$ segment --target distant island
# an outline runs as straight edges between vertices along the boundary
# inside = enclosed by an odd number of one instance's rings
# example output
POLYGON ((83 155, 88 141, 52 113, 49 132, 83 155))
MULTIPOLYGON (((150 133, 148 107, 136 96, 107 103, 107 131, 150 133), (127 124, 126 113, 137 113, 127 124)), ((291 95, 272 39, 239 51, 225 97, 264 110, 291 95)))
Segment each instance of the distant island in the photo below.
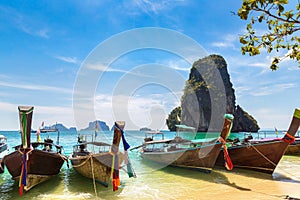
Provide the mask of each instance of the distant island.
MULTIPOLYGON (((88 128, 87 126, 86 128, 79 130, 82 131, 94 131, 96 127, 96 122, 98 123, 98 130, 101 131, 109 131, 109 127, 106 123, 106 122, 101 121, 97 120, 97 121, 89 122, 88 128)), ((77 128, 76 127, 72 127, 68 128, 61 123, 60 123, 49 126, 45 126, 40 130, 53 130, 57 129, 58 131, 62 132, 66 131, 77 132, 77 128)), ((30 132, 35 133, 36 133, 36 130, 33 130, 30 132)))
POLYGON ((108 131, 110 130, 108 124, 107 126, 106 122, 101 121, 97 120, 97 121, 89 122, 89 124, 87 128, 81 129, 81 131, 91 131, 95 130, 96 126, 96 122, 98 123, 98 130, 101 131, 108 131))
POLYGON ((142 127, 144 128, 140 128, 140 131, 151 131, 151 129, 146 127, 142 127))
MULTIPOLYGON (((77 131, 76 127, 71 127, 68 129, 67 127, 60 123, 57 124, 56 124, 49 126, 45 126, 41 129, 46 130, 54 130, 56 129, 61 132, 66 131, 70 131, 75 132, 77 131)), ((33 131, 31 132, 35 132, 37 131, 33 131)))

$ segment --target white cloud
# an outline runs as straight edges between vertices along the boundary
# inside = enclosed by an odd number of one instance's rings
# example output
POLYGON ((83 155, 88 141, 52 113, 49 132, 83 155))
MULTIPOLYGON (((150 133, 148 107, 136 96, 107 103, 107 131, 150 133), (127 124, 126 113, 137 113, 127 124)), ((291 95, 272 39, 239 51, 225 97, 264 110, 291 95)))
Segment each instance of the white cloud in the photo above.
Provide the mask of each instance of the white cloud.
POLYGON ((69 63, 76 64, 80 64, 81 62, 75 57, 71 57, 59 56, 55 56, 56 59, 69 63))
MULTIPOLYGON (((62 123, 68 127, 73 126, 74 126, 73 110, 72 107, 64 106, 44 106, 34 105, 32 128, 35 129, 40 125, 42 121, 45 121, 46 125, 52 125, 56 123, 62 123)), ((2 129, 7 129, 16 130, 19 128, 19 124, 17 123, 19 119, 18 116, 18 108, 19 104, 15 104, 6 102, 0 102, 0 108, 4 115, 10 116, 10 119, 5 118, 0 121, 3 121, 8 120, 6 121, 8 122, 3 124, 2 129)))
POLYGON ((182 0, 173 1, 167 0, 134 0, 134 4, 142 11, 150 15, 152 13, 157 14, 162 11, 167 10, 169 10, 177 6, 184 5, 186 5, 186 1, 182 0))
POLYGON ((124 70, 120 69, 116 69, 108 66, 109 65, 103 64, 91 64, 87 63, 89 64, 85 64, 87 69, 98 70, 98 71, 109 72, 113 72, 128 73, 129 71, 124 70))
POLYGON ((9 18, 9 21, 13 22, 16 27, 22 31, 30 35, 45 38, 49 38, 49 31, 47 27, 45 27, 44 22, 40 22, 39 19, 31 17, 32 16, 21 14, 16 10, 11 7, 8 7, 0 6, 0 10, 4 13, 5 13, 7 18, 9 18))
POLYGON ((142 127, 150 127, 154 129, 165 129, 165 121, 167 116, 171 110, 180 104, 181 92, 179 97, 172 93, 163 93, 159 94, 150 94, 146 96, 136 95, 132 96, 122 95, 118 95, 114 96, 103 94, 98 94, 95 98, 95 114, 97 118, 105 121, 111 125, 117 120, 122 120, 126 121, 126 125, 127 129, 138 129, 142 127))
POLYGON ((275 94, 284 91, 284 90, 296 87, 296 85, 292 83, 283 83, 281 84, 274 84, 267 86, 260 87, 254 92, 250 93, 251 95, 256 96, 265 96, 275 94))
POLYGON ((180 71, 188 71, 186 72, 190 71, 191 67, 188 63, 184 62, 181 60, 175 60, 177 61, 171 60, 165 61, 166 64, 165 65, 173 69, 180 71))
POLYGON ((69 89, 56 87, 43 85, 35 85, 15 83, 6 82, 0 81, 0 86, 4 87, 8 87, 20 89, 34 90, 43 91, 48 91, 66 93, 73 93, 73 90, 69 89))
POLYGON ((17 106, 14 104, 6 102, 0 102, 0 107, 1 111, 9 111, 10 112, 17 111, 17 106))
POLYGON ((288 127, 290 122, 288 121, 292 118, 291 117, 292 114, 287 113, 283 113, 281 110, 265 108, 260 108, 258 109, 248 110, 255 118, 258 122, 260 125, 262 129, 270 129, 274 130, 275 126, 278 130, 286 130, 288 127))
POLYGON ((224 48, 229 48, 238 49, 235 46, 235 42, 239 41, 238 40, 238 36, 235 34, 228 34, 222 37, 222 41, 218 41, 214 42, 211 44, 213 47, 224 48))

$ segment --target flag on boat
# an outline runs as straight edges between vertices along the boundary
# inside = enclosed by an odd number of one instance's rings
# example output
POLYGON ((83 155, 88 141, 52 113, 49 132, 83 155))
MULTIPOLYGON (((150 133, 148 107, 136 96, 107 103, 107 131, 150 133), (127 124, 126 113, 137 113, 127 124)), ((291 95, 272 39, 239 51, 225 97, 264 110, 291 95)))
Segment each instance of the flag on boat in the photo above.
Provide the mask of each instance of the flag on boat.
POLYGON ((37 130, 36 134, 37 136, 37 142, 41 142, 40 131, 40 126, 37 130))
POLYGON ((276 127, 275 128, 275 133, 278 137, 278 131, 276 127))

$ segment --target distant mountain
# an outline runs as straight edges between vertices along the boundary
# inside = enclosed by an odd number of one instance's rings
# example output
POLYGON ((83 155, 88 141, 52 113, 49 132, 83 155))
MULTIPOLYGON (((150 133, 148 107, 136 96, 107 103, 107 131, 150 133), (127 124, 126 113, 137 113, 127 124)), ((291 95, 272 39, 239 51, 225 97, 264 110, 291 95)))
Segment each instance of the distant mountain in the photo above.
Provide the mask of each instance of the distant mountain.
POLYGON ((76 128, 77 127, 72 127, 69 129, 62 124, 60 122, 59 124, 55 124, 50 126, 46 126, 42 129, 45 130, 54 130, 56 129, 61 132, 64 131, 77 131, 76 128))
POLYGON ((77 131, 76 127, 71 127, 70 126, 69 131, 76 132, 77 131))
POLYGON ((70 130, 63 125, 63 124, 54 124, 56 125, 49 126, 45 126, 44 129, 57 129, 59 131, 66 131, 70 130))
POLYGON ((95 130, 96 124, 96 122, 98 123, 98 130, 101 131, 108 131, 110 130, 108 125, 106 125, 106 123, 102 121, 97 120, 97 121, 90 122, 89 121, 89 126, 86 128, 80 130, 83 131, 90 131, 95 130))
POLYGON ((140 131, 151 131, 151 129, 146 127, 142 127, 144 128, 140 128, 140 131))

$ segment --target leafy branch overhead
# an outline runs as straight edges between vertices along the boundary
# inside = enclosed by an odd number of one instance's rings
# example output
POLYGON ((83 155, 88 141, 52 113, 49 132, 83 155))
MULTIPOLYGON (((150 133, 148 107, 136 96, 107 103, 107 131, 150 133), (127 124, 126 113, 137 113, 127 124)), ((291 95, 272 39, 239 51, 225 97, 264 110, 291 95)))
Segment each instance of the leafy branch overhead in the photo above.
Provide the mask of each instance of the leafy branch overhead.
POLYGON ((248 20, 249 22, 246 29, 248 32, 240 37, 240 43, 242 44, 241 51, 243 55, 248 54, 252 56, 260 54, 261 49, 266 49, 268 53, 274 52, 274 51, 278 52, 281 50, 287 51, 285 55, 281 57, 274 57, 270 67, 273 70, 278 69, 278 63, 284 59, 289 58, 297 61, 300 68, 300 37, 296 35, 300 28, 300 1, 292 0, 296 2, 294 10, 287 10, 287 7, 292 7, 287 0, 243 0, 242 7, 238 11, 238 16, 243 20, 248 20), (260 34, 256 31, 259 26, 265 27, 264 33, 260 34))

